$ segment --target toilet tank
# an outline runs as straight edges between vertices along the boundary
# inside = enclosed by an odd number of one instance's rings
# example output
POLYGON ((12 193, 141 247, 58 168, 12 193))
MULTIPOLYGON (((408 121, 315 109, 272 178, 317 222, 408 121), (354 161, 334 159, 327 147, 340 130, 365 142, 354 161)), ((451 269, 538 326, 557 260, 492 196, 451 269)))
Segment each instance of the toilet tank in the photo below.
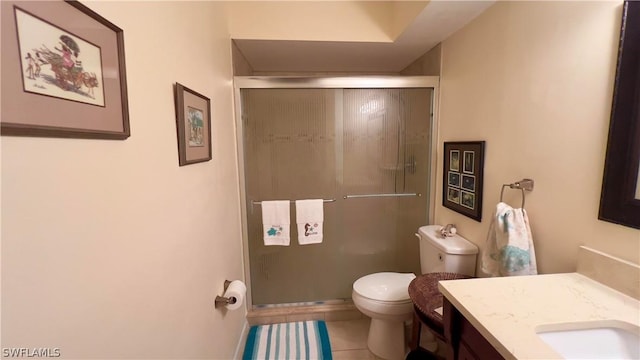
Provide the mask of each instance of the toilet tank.
POLYGON ((420 258, 421 270, 422 274, 437 272, 450 272, 474 276, 476 268, 476 261, 478 250, 476 245, 458 235, 443 238, 440 233, 442 226, 436 225, 420 226, 417 236, 419 237, 420 258))

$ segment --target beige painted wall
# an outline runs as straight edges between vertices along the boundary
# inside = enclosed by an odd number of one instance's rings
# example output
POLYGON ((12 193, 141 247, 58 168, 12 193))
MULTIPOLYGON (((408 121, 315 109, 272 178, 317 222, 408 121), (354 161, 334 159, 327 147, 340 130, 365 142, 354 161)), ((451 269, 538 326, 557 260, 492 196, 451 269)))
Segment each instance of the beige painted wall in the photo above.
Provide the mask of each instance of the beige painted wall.
POLYGON ((231 41, 232 55, 233 76, 248 76, 253 75, 254 72, 253 69, 234 41, 231 41))
POLYGON ((407 26, 411 24, 415 19, 427 5, 431 1, 421 1, 416 0, 412 1, 392 1, 391 4, 392 8, 390 13, 392 17, 391 20, 391 30, 390 34, 394 40, 403 33, 407 26))
POLYGON ((400 72, 401 75, 418 75, 435 76, 439 76, 441 72, 441 44, 438 44, 414 61, 400 72))
POLYGON ((422 1, 408 2, 358 1, 237 1, 230 3, 230 31, 236 39, 305 40, 316 41, 364 41, 389 42, 396 38, 425 6, 427 2, 422 1))
MULTIPOLYGON (((457 223, 460 234, 483 247, 491 217, 499 197, 501 185, 527 177, 535 179, 535 190, 527 195, 526 206, 531 221, 540 273, 575 271, 578 246, 582 244, 636 263, 640 262, 640 231, 597 220, 605 150, 611 104, 621 12, 621 2, 499 2, 442 44, 442 67, 439 150, 443 141, 468 140, 486 140, 483 221, 479 223, 438 205, 435 216, 437 223, 457 223)), ((512 204, 519 204, 519 192, 510 189, 507 201, 512 204)), ((438 155, 438 188, 442 189, 442 154, 438 155)), ((441 205, 441 192, 435 202, 441 205)))
POLYGON ((222 292, 223 280, 242 278, 241 230, 232 95, 231 53, 224 6, 215 2, 88 2, 88 6, 124 29, 132 137, 123 141, 2 137, 2 347, 59 347, 64 358, 175 358, 232 358, 245 321, 245 310, 227 312, 213 309, 214 297, 222 292), (172 84, 178 82, 212 98, 213 161, 178 168, 176 131, 172 84))

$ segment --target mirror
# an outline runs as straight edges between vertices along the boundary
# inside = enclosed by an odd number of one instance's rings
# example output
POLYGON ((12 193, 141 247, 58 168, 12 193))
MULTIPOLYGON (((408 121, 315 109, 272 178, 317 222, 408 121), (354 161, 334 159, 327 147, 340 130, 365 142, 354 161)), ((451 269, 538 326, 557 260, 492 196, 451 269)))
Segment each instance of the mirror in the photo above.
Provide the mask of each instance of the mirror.
POLYGON ((599 219, 635 228, 640 229, 640 49, 640 2, 632 1, 625 1, 623 7, 621 32, 611 116, 600 205, 599 219))

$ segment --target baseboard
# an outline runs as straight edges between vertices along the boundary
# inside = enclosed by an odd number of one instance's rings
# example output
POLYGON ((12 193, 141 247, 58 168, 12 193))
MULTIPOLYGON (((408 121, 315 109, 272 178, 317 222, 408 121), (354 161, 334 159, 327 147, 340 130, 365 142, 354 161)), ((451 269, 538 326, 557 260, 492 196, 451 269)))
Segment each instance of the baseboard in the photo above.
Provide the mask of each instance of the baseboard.
POLYGON ((250 325, 260 325, 289 322, 315 320, 334 321, 359 319, 364 316, 357 309, 351 301, 338 304, 329 304, 306 306, 280 306, 260 308, 249 310, 246 318, 250 325))
POLYGON ((249 326, 248 322, 245 320, 241 334, 237 345, 236 346, 235 352, 233 358, 235 360, 239 360, 242 358, 245 344, 248 336, 249 326))

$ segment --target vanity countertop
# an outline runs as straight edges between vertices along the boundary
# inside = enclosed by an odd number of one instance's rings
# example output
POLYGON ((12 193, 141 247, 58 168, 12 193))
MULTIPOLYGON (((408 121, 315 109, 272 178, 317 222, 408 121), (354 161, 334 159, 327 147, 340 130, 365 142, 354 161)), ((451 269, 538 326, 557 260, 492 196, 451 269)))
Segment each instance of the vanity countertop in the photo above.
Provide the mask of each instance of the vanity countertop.
POLYGON ((439 283, 440 291, 470 322, 505 359, 560 359, 563 358, 537 336, 536 328, 542 325, 604 320, 617 320, 640 326, 640 302, 634 298, 617 291, 578 273, 526 276, 485 278, 445 281, 439 283))

